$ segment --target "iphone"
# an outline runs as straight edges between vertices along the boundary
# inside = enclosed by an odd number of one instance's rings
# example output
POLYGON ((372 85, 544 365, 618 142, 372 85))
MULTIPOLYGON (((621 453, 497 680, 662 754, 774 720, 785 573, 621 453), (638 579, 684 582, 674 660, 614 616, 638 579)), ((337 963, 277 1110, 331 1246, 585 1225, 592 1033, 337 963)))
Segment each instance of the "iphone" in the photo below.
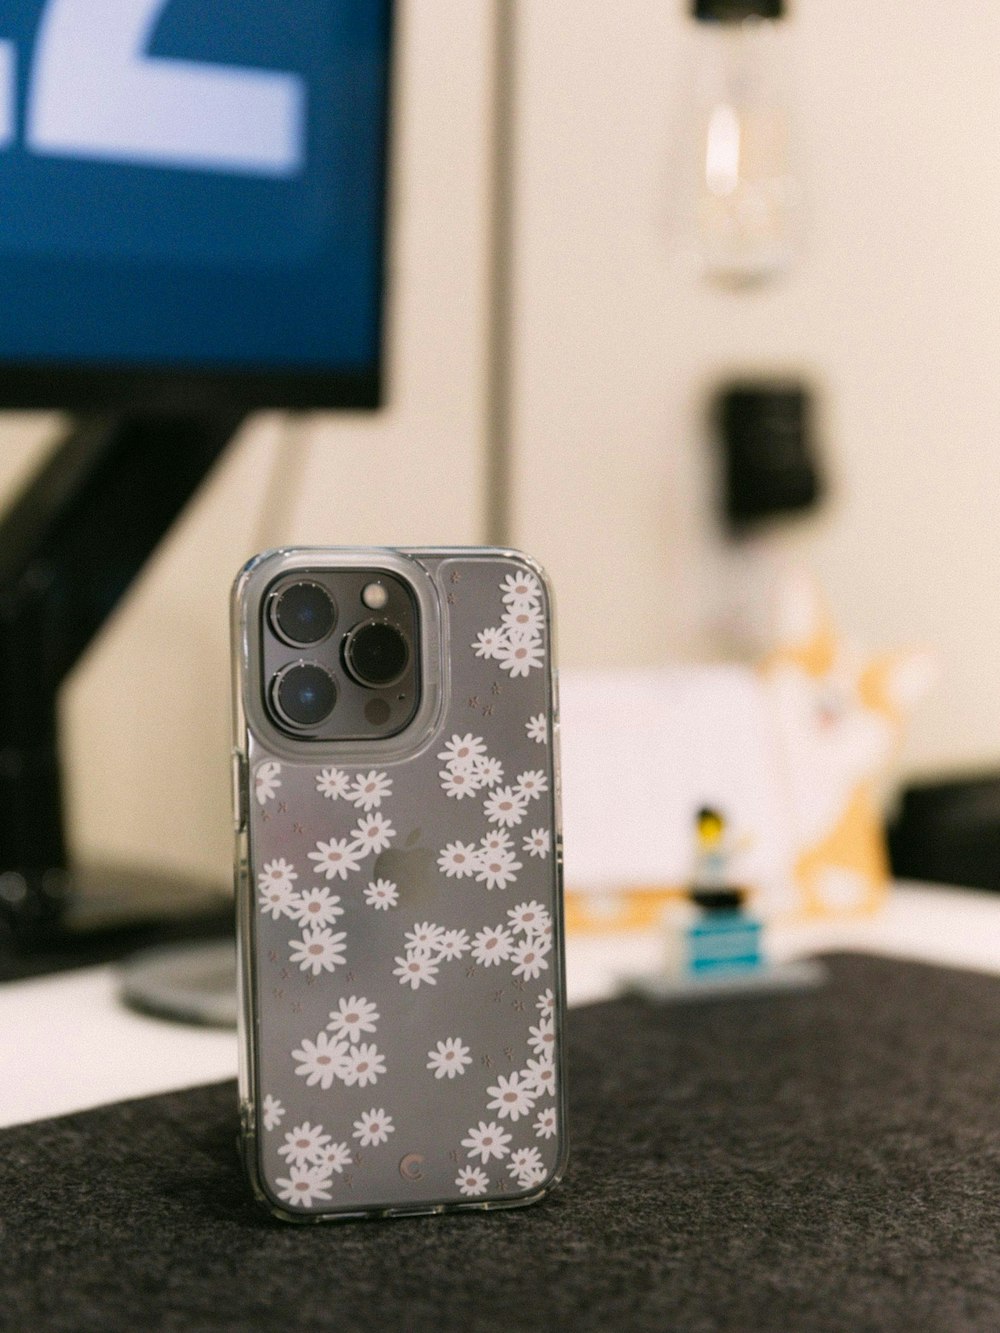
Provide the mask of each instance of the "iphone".
POLYGON ((234 778, 240 991, 240 1095, 242 1151, 254 1192, 272 1212, 295 1221, 509 1206, 537 1201, 558 1181, 566 1158, 558 744, 550 589, 540 566, 519 552, 489 548, 405 549, 300 549, 271 551, 248 562, 235 583, 233 602, 235 717, 234 778))

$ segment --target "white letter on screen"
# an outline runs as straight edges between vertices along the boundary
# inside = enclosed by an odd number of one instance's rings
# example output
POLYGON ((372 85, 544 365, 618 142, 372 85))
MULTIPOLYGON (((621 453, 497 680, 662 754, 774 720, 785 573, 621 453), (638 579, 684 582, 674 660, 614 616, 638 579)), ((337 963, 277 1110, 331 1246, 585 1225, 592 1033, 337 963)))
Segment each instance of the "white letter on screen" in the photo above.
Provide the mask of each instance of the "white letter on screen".
POLYGON ((0 41, 0 149, 6 148, 13 140, 15 135, 16 107, 16 48, 11 41, 0 41))
POLYGON ((276 177, 293 175, 303 169, 306 89, 302 76, 292 73, 146 56, 149 41, 167 0, 47 0, 38 32, 28 98, 26 139, 31 149, 41 154, 122 161, 165 167, 276 177))

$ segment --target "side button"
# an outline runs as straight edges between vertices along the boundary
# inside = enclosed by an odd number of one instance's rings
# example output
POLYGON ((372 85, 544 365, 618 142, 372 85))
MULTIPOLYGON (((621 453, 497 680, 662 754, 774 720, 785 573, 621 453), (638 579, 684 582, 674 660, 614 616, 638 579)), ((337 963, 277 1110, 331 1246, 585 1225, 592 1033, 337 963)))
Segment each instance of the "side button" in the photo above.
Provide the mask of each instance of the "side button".
POLYGON ((248 784, 247 779, 247 763, 246 758, 239 750, 233 750, 232 755, 232 807, 234 832, 241 833, 246 825, 248 784))

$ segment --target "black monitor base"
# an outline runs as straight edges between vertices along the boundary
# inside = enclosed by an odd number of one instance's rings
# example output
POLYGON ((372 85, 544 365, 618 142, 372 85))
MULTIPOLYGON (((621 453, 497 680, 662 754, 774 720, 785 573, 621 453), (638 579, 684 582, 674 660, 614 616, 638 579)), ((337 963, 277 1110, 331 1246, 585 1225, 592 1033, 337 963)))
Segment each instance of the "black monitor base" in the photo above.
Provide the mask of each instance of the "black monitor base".
POLYGON ((160 872, 98 867, 74 874, 64 910, 46 931, 15 935, 8 929, 0 931, 0 982, 26 979, 80 968, 120 962, 138 951, 205 940, 233 942, 234 912, 231 892, 219 884, 169 877, 160 872))

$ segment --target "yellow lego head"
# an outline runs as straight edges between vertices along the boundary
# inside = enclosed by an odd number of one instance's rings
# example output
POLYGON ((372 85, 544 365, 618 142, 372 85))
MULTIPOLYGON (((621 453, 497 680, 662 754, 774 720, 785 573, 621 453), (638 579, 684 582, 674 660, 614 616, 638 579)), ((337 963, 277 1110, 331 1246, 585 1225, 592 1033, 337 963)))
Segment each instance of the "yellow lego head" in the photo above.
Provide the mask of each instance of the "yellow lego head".
POLYGON ((696 821, 696 828, 699 845, 703 848, 710 848, 718 844, 725 832, 725 819, 721 812, 714 808, 708 807, 703 807, 697 812, 696 821))

